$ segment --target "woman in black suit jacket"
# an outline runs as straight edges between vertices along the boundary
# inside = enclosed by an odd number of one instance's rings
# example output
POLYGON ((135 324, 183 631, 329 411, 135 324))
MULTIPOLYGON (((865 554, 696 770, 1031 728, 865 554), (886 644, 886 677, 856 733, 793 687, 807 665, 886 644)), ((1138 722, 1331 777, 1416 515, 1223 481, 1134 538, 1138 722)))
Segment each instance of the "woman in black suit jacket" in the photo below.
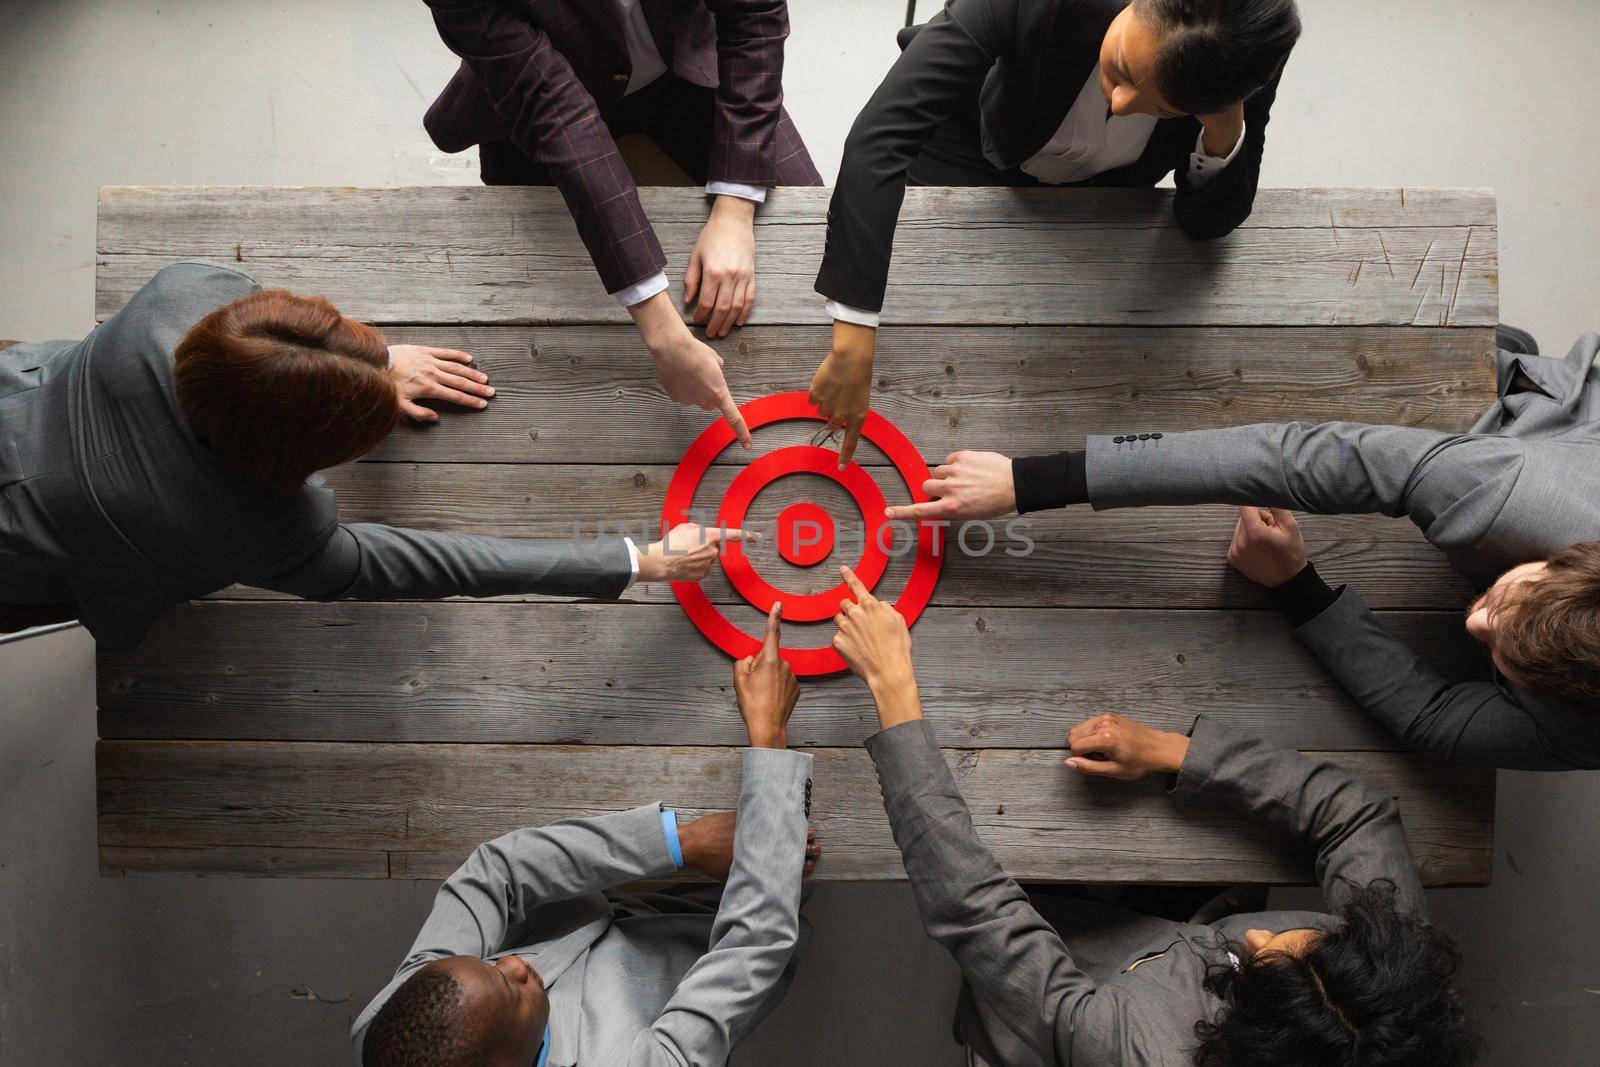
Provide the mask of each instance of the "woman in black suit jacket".
POLYGON ((851 128, 829 213, 826 249, 816 285, 835 321, 832 349, 812 380, 811 400, 833 424, 846 428, 840 463, 849 462, 868 410, 877 320, 886 285, 894 232, 906 185, 1081 185, 1148 187, 1175 173, 1177 222, 1189 236, 1203 241, 1225 235, 1247 218, 1253 204, 1269 115, 1281 70, 1301 31, 1294 0, 951 0, 927 25, 901 33, 903 53, 851 128))

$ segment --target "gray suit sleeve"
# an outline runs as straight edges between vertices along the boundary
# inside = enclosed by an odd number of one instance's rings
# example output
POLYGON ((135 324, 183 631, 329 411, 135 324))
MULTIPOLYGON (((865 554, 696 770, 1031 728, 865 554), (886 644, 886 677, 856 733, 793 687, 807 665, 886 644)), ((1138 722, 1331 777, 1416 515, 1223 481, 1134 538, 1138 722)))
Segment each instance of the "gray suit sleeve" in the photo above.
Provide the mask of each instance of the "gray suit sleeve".
POLYGON ((1069 1061, 1073 1033, 1095 991, 1095 982, 1078 968, 1057 931, 1033 909, 1025 892, 1003 870, 976 834, 967 806, 925 720, 881 730, 866 742, 876 766, 891 827, 928 935, 950 952, 985 1010, 982 1014, 1009 1032, 989 1036, 994 1047, 1020 1046, 1034 1062, 1069 1061))
POLYGON ((1332 605, 1293 632, 1365 709, 1412 749, 1454 759, 1519 770, 1567 770, 1587 766, 1563 755, 1525 708, 1489 681, 1453 682, 1428 665, 1385 630, 1358 594, 1348 586, 1332 605))
POLYGON ((812 756, 798 752, 750 748, 745 754, 733 863, 712 929, 709 949, 685 975, 653 1026, 635 1040, 628 1062, 636 1067, 695 1067, 725 1064, 734 1046, 747 1035, 777 987, 798 942, 801 883, 807 832, 807 804, 812 756))
POLYGON ((1341 422, 1318 424, 1295 422, 1176 433, 1090 437, 1087 444, 1086 475, 1089 501, 1096 509, 1160 504, 1179 505, 1210 503, 1271 506, 1323 514, 1381 513, 1392 516, 1410 515, 1426 533, 1439 515, 1453 508, 1450 539, 1474 539, 1488 529, 1508 494, 1521 461, 1520 445, 1510 439, 1447 434, 1431 430, 1341 422))
POLYGON ((374 524, 336 524, 328 535, 247 584, 313 599, 434 599, 451 596, 483 597, 531 593, 616 599, 627 588, 632 576, 630 556, 622 539, 586 542, 514 539, 408 529, 374 524))
POLYGON ((1365 780, 1334 763, 1312 759, 1221 726, 1202 716, 1195 725, 1188 752, 1172 791, 1175 800, 1204 800, 1291 835, 1311 852, 1318 880, 1330 909, 1338 911, 1353 888, 1363 887, 1377 878, 1394 882, 1400 907, 1425 915, 1426 903, 1395 799, 1365 780))
POLYGON ((358 1056, 367 1025, 393 992, 413 973, 434 960, 458 955, 487 956, 507 949, 507 933, 520 927, 536 908, 640 879, 670 876, 676 869, 666 843, 658 803, 599 817, 560 821, 546 826, 517 830, 479 846, 441 886, 429 916, 392 980, 358 1017, 351 1031, 358 1056))

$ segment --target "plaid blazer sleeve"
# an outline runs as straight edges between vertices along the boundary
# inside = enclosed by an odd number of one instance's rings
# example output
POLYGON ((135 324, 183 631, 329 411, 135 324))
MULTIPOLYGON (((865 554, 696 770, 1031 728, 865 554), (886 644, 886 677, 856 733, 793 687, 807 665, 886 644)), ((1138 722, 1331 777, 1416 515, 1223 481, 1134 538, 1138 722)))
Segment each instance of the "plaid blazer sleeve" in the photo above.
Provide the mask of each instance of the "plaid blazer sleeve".
POLYGON ((427 0, 440 36, 480 84, 489 103, 510 128, 510 140, 527 156, 546 167, 562 195, 608 293, 615 293, 664 269, 667 259, 638 199, 637 189, 591 94, 544 32, 497 0, 427 0))
POLYGON ((783 98, 782 83, 785 44, 789 29, 786 0, 705 0, 716 24, 718 84, 707 179, 768 187, 778 184, 779 126, 783 98))

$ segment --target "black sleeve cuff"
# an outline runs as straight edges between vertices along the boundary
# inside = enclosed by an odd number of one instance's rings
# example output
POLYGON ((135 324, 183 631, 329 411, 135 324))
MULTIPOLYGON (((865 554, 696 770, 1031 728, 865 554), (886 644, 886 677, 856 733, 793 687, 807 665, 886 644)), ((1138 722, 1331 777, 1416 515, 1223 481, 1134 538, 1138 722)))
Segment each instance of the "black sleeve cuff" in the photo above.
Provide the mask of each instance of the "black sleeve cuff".
POLYGON ((1287 614, 1292 626, 1297 628, 1317 617, 1337 600, 1343 587, 1336 589, 1329 587, 1317 572, 1313 564, 1308 562, 1294 577, 1282 585, 1269 590, 1278 607, 1287 614))
POLYGON ((1068 451, 1046 456, 1013 458, 1013 478, 1018 513, 1023 514, 1088 502, 1086 475, 1086 453, 1082 451, 1068 451))

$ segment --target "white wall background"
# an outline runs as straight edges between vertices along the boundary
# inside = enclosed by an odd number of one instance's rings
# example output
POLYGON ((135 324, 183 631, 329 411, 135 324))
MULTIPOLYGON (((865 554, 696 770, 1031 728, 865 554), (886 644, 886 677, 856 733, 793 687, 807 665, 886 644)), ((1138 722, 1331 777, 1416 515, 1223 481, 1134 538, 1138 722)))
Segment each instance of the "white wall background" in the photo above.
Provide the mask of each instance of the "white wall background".
MULTIPOLYGON (((95 193, 100 184, 441 184, 476 182, 475 157, 438 154, 420 129, 420 114, 454 69, 420 2, 395 0, 0 0, 0 337, 75 336, 92 325, 95 193)), ((97 878, 94 843, 92 646, 81 630, 0 646, 0 1064, 342 1063, 345 1027, 401 955, 431 901, 432 885, 291 881, 121 880, 97 878)), ((1264 185, 1490 186, 1500 192, 1503 313, 1557 352, 1600 320, 1600 261, 1587 246, 1600 229, 1600 207, 1590 187, 1600 171, 1600 9, 1590 0, 1390 0, 1301 0, 1308 32, 1287 73, 1270 130, 1264 185)), ((1441 918, 1464 938, 1469 989, 1496 1064, 1589 1062, 1600 1035, 1600 922, 1593 910, 1600 869, 1600 776, 1502 774, 1495 886, 1433 895, 1441 918)), ((953 969, 922 937, 907 893, 891 887, 822 888, 809 909, 815 933, 789 1001, 736 1060, 745 1065, 956 1064, 948 1035, 953 969)), ((787 101, 825 176, 834 174, 847 127, 893 57, 903 0, 792 0, 787 101)))

